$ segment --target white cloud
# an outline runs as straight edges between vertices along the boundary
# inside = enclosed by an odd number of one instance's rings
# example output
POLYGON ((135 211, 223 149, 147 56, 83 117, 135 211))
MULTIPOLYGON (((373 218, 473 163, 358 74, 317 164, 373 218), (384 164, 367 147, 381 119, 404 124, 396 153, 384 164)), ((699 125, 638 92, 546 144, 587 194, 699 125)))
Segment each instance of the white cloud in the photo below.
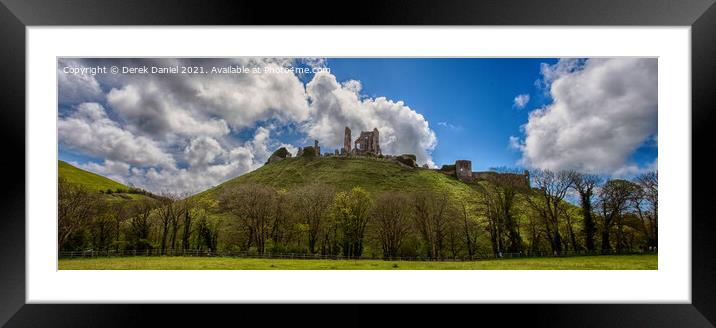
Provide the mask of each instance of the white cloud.
MULTIPOLYGON (((303 121, 308 118, 308 108, 304 86, 295 74, 288 73, 266 73, 262 74, 240 74, 236 76, 223 76, 213 79, 197 79, 186 81, 196 102, 210 114, 221 117, 227 121, 233 128, 238 129, 254 126, 256 122, 267 120, 277 120, 282 123, 303 121)), ((254 62, 250 61, 245 65, 257 65, 275 69, 283 66, 269 61, 254 62)))
POLYGON ((645 165, 640 166, 636 164, 632 163, 628 163, 623 166, 612 172, 612 176, 618 178, 628 178, 636 176, 640 174, 645 173, 651 171, 658 171, 658 159, 655 159, 654 161, 645 165))
POLYGON ((191 141, 184 151, 187 163, 191 166, 206 166, 212 162, 220 155, 224 152, 222 147, 216 139, 209 137, 203 136, 192 139, 191 141))
POLYGON ((307 84, 306 88, 310 101, 310 120, 304 124, 304 129, 310 138, 316 138, 324 145, 330 148, 341 148, 343 143, 344 129, 347 125, 352 131, 352 137, 354 141, 361 131, 371 131, 376 127, 380 132, 380 142, 381 150, 386 154, 396 154, 411 153, 415 154, 419 163, 434 166, 430 153, 436 145, 437 139, 424 116, 411 109, 401 101, 395 101, 382 97, 361 99, 359 92, 361 88, 359 81, 348 81, 340 85, 332 74, 323 72, 316 74, 312 80, 307 84))
POLYGON ((574 58, 565 58, 559 60, 556 64, 552 65, 545 63, 541 64, 540 68, 542 79, 536 81, 537 86, 544 88, 546 92, 548 92, 552 82, 557 79, 563 76, 574 72, 581 68, 584 64, 586 60, 574 58))
POLYGON ((542 67, 545 83, 549 83, 553 103, 545 107, 531 112, 527 123, 524 127, 526 137, 524 141, 510 141, 511 144, 520 145, 522 152, 522 165, 552 169, 573 169, 615 173, 632 164, 626 163, 629 156, 643 143, 657 133, 657 59, 620 58, 616 59, 562 60, 555 65, 542 67))
POLYGON ((129 175, 131 166, 128 164, 123 162, 108 160, 104 160, 104 164, 100 164, 93 162, 83 163, 71 162, 71 164, 77 167, 106 177, 121 183, 125 183, 128 182, 124 179, 129 175))
POLYGON ((528 94, 520 94, 514 98, 514 102, 513 107, 517 108, 518 109, 522 109, 526 106, 530 99, 530 95, 528 94))
POLYGON ((58 134, 61 142, 71 148, 94 157, 99 157, 113 161, 119 161, 135 165, 174 166, 174 159, 162 150, 158 144, 149 138, 134 135, 132 132, 125 130, 109 118, 101 105, 96 103, 81 103, 69 116, 60 118, 58 122, 58 134))
POLYGON ((509 139, 509 148, 512 149, 522 151, 524 150, 524 145, 520 139, 519 138, 519 137, 514 136, 510 136, 509 139))
POLYGON ((62 104, 78 104, 84 102, 91 102, 103 100, 104 95, 98 82, 93 75, 87 74, 73 74, 64 72, 64 67, 76 68, 82 65, 70 60, 63 59, 58 61, 58 67, 57 71, 58 79, 58 101, 62 104))
POLYGON ((183 152, 189 166, 182 168, 176 166, 154 167, 130 166, 129 164, 107 160, 102 163, 91 162, 83 164, 74 164, 82 168, 111 178, 123 183, 130 184, 158 193, 166 192, 193 193, 199 192, 260 167, 268 158, 268 147, 276 142, 270 138, 270 130, 259 127, 251 139, 239 146, 229 149, 225 149, 214 139, 207 137, 193 138, 183 152))
POLYGON ((112 109, 124 122, 128 129, 137 134, 147 135, 163 140, 174 137, 174 135, 187 136, 203 135, 214 136, 220 136, 229 133, 229 128, 223 119, 208 118, 205 113, 193 113, 185 107, 188 103, 180 104, 176 101, 171 91, 164 88, 152 81, 141 83, 129 84, 120 89, 113 88, 107 95, 107 102, 112 109))
MULTIPOLYGON (((180 75, 104 75, 87 81, 87 85, 78 89, 99 87, 101 99, 106 99, 106 109, 99 103, 82 102, 60 117, 58 125, 60 142, 64 149, 102 160, 86 162, 80 167, 152 191, 197 192, 260 167, 275 149, 282 146, 295 155, 298 147, 278 140, 281 133, 288 132, 319 140, 326 149, 342 147, 344 126, 350 126, 354 140, 362 130, 380 129, 381 147, 385 154, 415 153, 420 163, 434 165, 430 154, 436 143, 436 138, 426 119, 399 100, 361 97, 362 83, 352 79, 339 84, 334 75, 326 72, 316 74, 307 87, 292 73, 180 75), (254 133, 247 138, 238 137, 253 129, 254 133), (106 95, 101 93, 102 88, 109 91, 106 95)), ((159 66, 201 64, 206 67, 226 65, 275 68, 295 65, 294 59, 270 59, 241 58, 237 59, 114 59, 79 59, 77 65, 159 66)), ((325 59, 303 59, 301 63, 316 68, 325 66, 325 59)), ((73 96, 68 101, 81 99, 73 96)))

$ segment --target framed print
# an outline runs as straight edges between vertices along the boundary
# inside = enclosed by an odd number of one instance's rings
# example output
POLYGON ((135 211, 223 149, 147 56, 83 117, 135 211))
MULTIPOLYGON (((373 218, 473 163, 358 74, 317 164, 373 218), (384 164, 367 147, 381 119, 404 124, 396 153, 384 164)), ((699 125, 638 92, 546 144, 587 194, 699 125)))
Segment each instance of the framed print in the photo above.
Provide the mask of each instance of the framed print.
MULTIPOLYGON (((3 29, 2 102, 6 119, 6 215, 1 228, 2 271, 0 318, 9 325, 121 325, 143 323, 143 316, 160 316, 169 323, 212 322, 218 313, 253 312, 253 308, 198 307, 203 312, 123 303, 463 303, 481 317, 503 312, 517 324, 576 325, 712 326, 716 321, 713 279, 714 244, 709 210, 708 129, 712 117, 716 12, 712 1, 668 2, 528 2, 499 5, 452 2, 437 4, 384 3, 338 15, 328 5, 305 10, 241 4, 219 4, 209 8, 191 1, 145 3, 4 1, 0 13, 3 29)), ((273 319, 288 323, 309 311, 322 311, 322 319, 362 322, 377 320, 373 306, 345 304, 326 310, 293 306, 265 309, 286 314, 273 319)), ((436 318, 394 316, 394 322, 444 319, 458 308, 437 307, 436 318)))

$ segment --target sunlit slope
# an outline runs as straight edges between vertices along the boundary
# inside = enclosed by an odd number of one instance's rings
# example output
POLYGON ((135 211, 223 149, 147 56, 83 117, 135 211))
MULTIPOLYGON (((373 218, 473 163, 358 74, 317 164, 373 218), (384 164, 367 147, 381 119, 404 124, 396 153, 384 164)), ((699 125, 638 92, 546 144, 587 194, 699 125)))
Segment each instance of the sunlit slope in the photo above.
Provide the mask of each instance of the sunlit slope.
POLYGON ((59 178, 63 178, 69 183, 81 185, 90 190, 99 192, 100 191, 123 189, 128 189, 128 187, 120 183, 97 174, 80 169, 66 162, 60 160, 58 163, 58 174, 59 178))
POLYGON ((87 190, 95 192, 102 192, 110 199, 142 199, 149 196, 136 193, 129 193, 131 188, 118 182, 94 173, 83 170, 63 161, 59 160, 58 163, 58 179, 64 179, 69 183, 79 185, 85 187, 87 190), (106 192, 111 189, 111 194, 106 192))
POLYGON ((254 171, 230 180, 196 196, 215 198, 222 188, 242 184, 258 184, 281 188, 290 189, 307 184, 318 183, 332 186, 338 190, 348 190, 354 187, 361 187, 370 192, 393 191, 411 192, 416 191, 425 191, 448 192, 454 196, 465 196, 474 195, 474 189, 468 185, 456 179, 430 169, 410 168, 390 160, 365 157, 348 158, 338 157, 322 157, 320 158, 290 158, 266 165, 254 171))

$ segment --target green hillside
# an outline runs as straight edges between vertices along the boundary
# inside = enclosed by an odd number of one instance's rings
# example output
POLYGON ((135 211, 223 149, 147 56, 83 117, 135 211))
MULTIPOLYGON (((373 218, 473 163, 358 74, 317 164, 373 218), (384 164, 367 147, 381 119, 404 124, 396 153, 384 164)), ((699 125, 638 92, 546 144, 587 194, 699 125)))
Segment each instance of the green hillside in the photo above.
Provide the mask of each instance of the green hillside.
POLYGON ((254 171, 235 178, 196 196, 214 198, 224 187, 240 184, 252 183, 288 189, 311 183, 319 183, 333 186, 339 190, 348 190, 357 186, 361 187, 370 192, 393 191, 402 191, 406 192, 419 191, 446 191, 457 197, 472 196, 476 192, 471 186, 446 175, 429 169, 406 167, 391 160, 365 157, 348 158, 340 157, 324 157, 320 158, 288 158, 281 161, 265 165, 254 171))
POLYGON ((66 162, 59 160, 58 163, 58 178, 64 178, 67 182, 84 186, 88 189, 99 192, 100 191, 123 189, 129 189, 129 187, 110 179, 97 174, 80 169, 66 162))
POLYGON ((83 170, 63 161, 58 160, 58 179, 65 179, 68 183, 80 185, 91 191, 105 193, 109 190, 112 190, 111 194, 108 193, 106 196, 111 198, 111 200, 130 199, 142 199, 148 196, 139 193, 135 188, 132 193, 133 188, 97 174, 83 170))

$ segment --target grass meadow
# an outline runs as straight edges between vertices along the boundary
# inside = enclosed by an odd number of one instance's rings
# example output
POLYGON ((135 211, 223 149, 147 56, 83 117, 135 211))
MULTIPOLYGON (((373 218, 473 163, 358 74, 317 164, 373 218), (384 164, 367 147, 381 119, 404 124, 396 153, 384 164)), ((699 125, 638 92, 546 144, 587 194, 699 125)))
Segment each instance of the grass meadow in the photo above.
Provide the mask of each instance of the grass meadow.
POLYGON ((59 259, 59 270, 656 270, 658 266, 658 255, 622 255, 620 256, 599 256, 565 257, 556 258, 552 257, 451 262, 392 261, 374 260, 308 260, 206 257, 122 257, 59 259))

